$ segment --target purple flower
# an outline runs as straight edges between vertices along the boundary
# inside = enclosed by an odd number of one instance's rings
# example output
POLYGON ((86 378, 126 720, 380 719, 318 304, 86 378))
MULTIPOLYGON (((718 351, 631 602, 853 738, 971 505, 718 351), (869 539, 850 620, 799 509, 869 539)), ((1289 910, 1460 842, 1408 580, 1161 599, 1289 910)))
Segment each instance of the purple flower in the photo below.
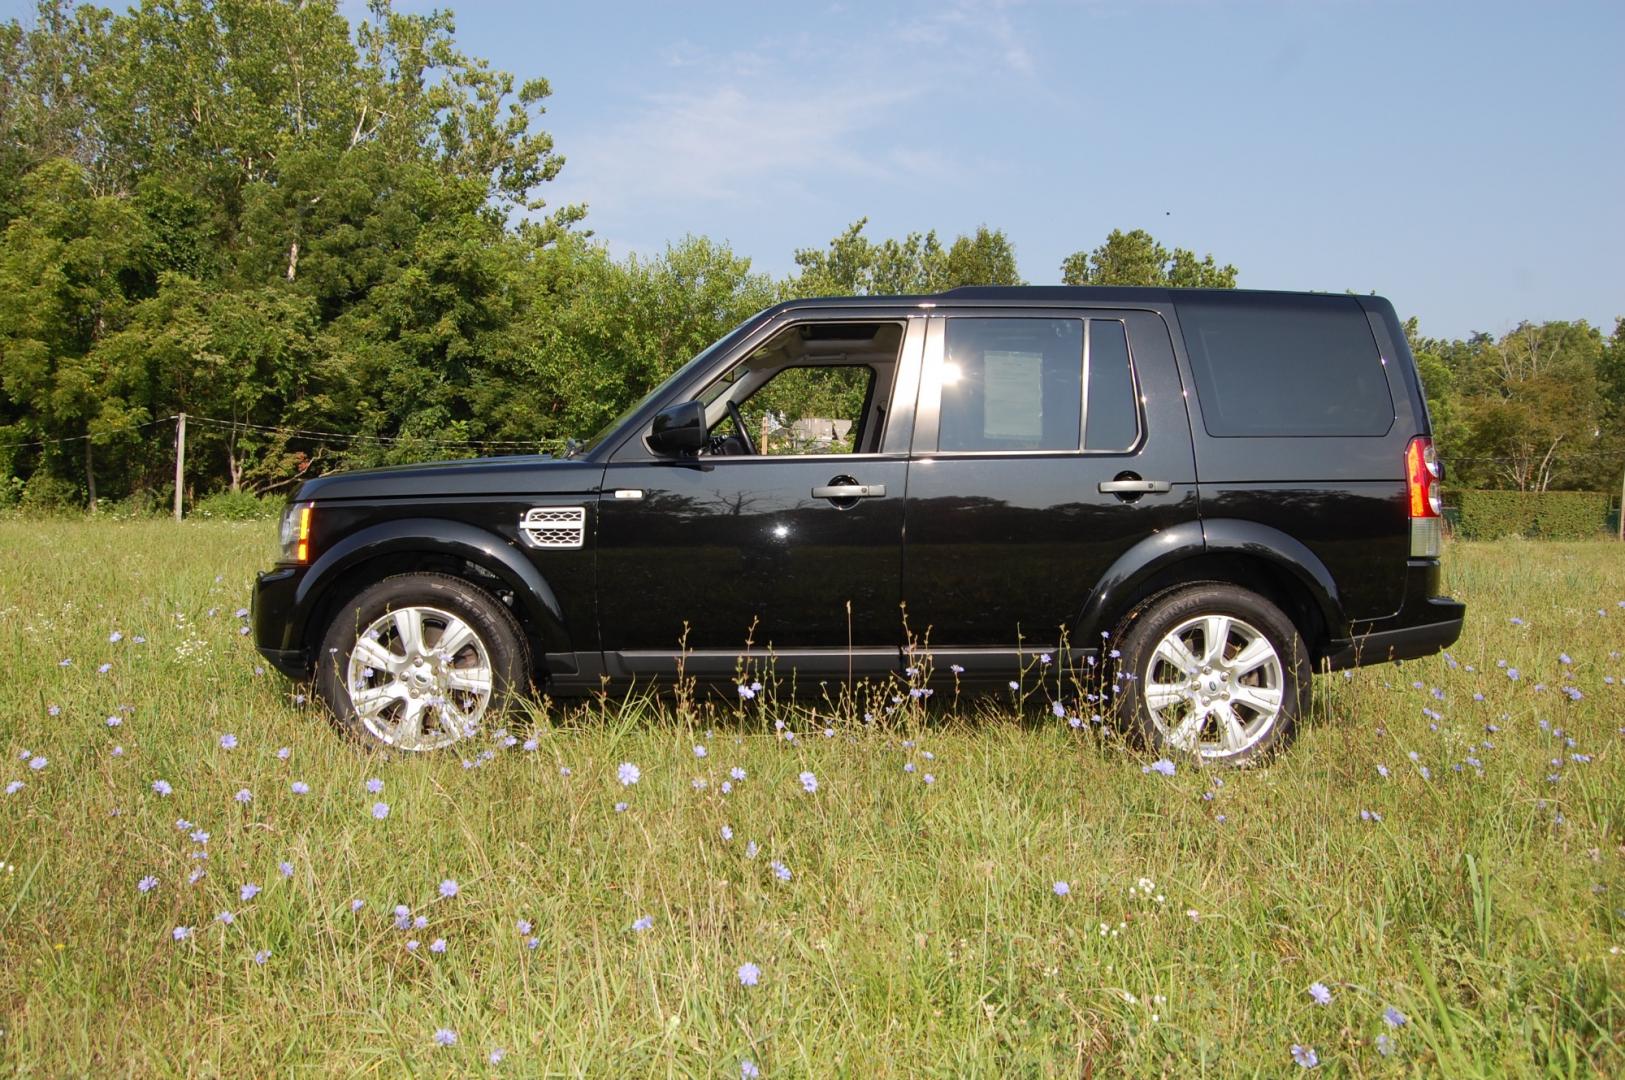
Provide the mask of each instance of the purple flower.
POLYGON ((254 962, 258 965, 264 965, 272 955, 272 951, 268 949, 257 950, 254 956, 254 962))
POLYGON ((529 935, 533 929, 532 925, 528 920, 521 918, 516 921, 516 930, 522 935, 529 935))
POLYGON ((1384 1009, 1383 1020, 1391 1028, 1399 1028, 1404 1026, 1409 1022, 1405 1014, 1393 1006, 1389 1005, 1384 1009))
POLYGON ((956 663, 950 665, 950 672, 957 676, 964 673, 965 669, 964 667, 956 663))
POLYGON ((438 888, 439 895, 443 898, 449 899, 457 896, 460 890, 457 882, 453 879, 448 878, 442 881, 438 888))
POLYGON ((293 794, 298 795, 308 794, 310 790, 309 786, 306 782, 300 781, 295 781, 290 784, 290 789, 293 794))
POLYGON ((747 778, 746 770, 741 767, 735 766, 730 769, 729 774, 732 780, 737 781, 743 781, 747 778))
POLYGON ((720 834, 723 841, 727 842, 733 839, 734 833, 730 825, 725 824, 720 827, 720 834))
POLYGON ((366 781, 365 786, 366 790, 370 793, 376 794, 382 791, 385 783, 379 778, 371 778, 366 781))
POLYGON ((708 749, 703 745, 695 745, 693 748, 693 753, 696 758, 705 758, 708 754, 708 749))
POLYGON ((631 926, 631 930, 638 932, 643 932, 652 928, 653 924, 652 917, 645 915, 635 920, 631 926))
POLYGON ((138 882, 138 890, 144 894, 157 887, 159 880, 156 876, 148 875, 141 878, 138 882))
POLYGON ((288 760, 291 754, 291 749, 288 747, 282 747, 277 750, 276 755, 279 760, 286 761, 288 760))
POLYGON ((1056 896, 1064 897, 1070 895, 1070 886, 1068 882, 1064 880, 1056 880, 1052 886, 1052 890, 1056 896))
POLYGON ((1171 777, 1175 775, 1176 771, 1176 766, 1171 760, 1164 758, 1153 763, 1149 766, 1142 769, 1146 772, 1156 772, 1164 776, 1171 777))
POLYGON ((1391 1037, 1385 1033, 1379 1033, 1374 1040, 1375 1047, 1382 1056, 1387 1057, 1392 1055, 1394 1051, 1394 1043, 1391 1037))
POLYGON ((352 912, 359 912, 364 907, 365 901, 359 898, 356 898, 351 901, 350 907, 352 912))
POLYGON ((447 944, 444 938, 437 938, 428 946, 431 952, 437 954, 443 954, 446 950, 447 944))
POLYGON ((754 1062, 749 1059, 743 1059, 740 1066, 741 1080, 758 1080, 761 1074, 759 1069, 754 1062))
POLYGON ((371 811, 372 815, 375 819, 381 820, 386 819, 390 812, 389 804, 380 801, 374 804, 371 811))
POLYGON ((809 771, 802 771, 799 776, 799 780, 804 790, 808 793, 816 793, 818 786, 818 782, 815 775, 809 771))
POLYGON ((252 800, 253 796, 249 789, 244 788, 239 790, 235 796, 235 800, 241 804, 247 804, 252 800))
POLYGON ((782 881, 789 881, 792 877, 792 873, 786 865, 777 860, 772 860, 769 865, 775 877, 782 881))
POLYGON ((172 787, 166 780, 160 779, 156 779, 151 786, 153 791, 163 797, 167 797, 171 795, 173 791, 172 787))
POLYGON ((190 937, 192 933, 191 927, 186 926, 176 926, 172 931, 172 939, 177 942, 183 941, 190 937))
POLYGON ((228 910, 217 913, 216 921, 228 926, 234 924, 235 918, 233 913, 228 910))
POLYGON ((758 985, 761 973, 759 967, 755 964, 748 961, 739 966, 736 973, 739 981, 743 986, 752 987, 758 985))
POLYGON ((737 687, 739 697, 743 700, 750 700, 756 698, 756 691, 751 685, 741 684, 737 687))
POLYGON ((258 884, 250 882, 242 885, 240 889, 240 897, 241 901, 246 902, 253 900, 262 890, 258 884))
POLYGON ((219 743, 222 749, 228 750, 233 750, 237 747, 238 743, 237 737, 231 733, 227 733, 220 736, 219 743))
POLYGON ((1332 998, 1332 992, 1322 983, 1317 981, 1308 986, 1307 993, 1316 1004, 1321 1006, 1330 1005, 1332 998))
POLYGON ((1514 667, 1507 669, 1507 677, 1511 680, 1517 681, 1521 677, 1518 669, 1514 667))
POLYGON ((488 1055, 488 1061, 490 1065, 495 1066, 500 1064, 504 1058, 506 1051, 502 1048, 498 1047, 492 1049, 488 1055))
POLYGON ((1293 1044, 1291 1048, 1291 1056, 1296 1063, 1306 1069, 1318 1068, 1319 1060, 1315 1050, 1311 1048, 1293 1044))
POLYGON ((35 756, 29 762, 29 768, 34 771, 40 771, 46 768, 48 764, 48 759, 43 756, 35 756))
POLYGON ((278 865, 279 872, 286 878, 291 878, 294 874, 294 866, 289 862, 285 861, 281 861, 278 865))
POLYGON ((625 813, 629 808, 629 804, 624 801, 619 801, 615 803, 613 808, 616 813, 625 813))
POLYGON ((14 794, 22 789, 26 786, 25 782, 21 780, 12 780, 6 785, 5 792, 8 796, 14 794))
POLYGON ((419 941, 415 939, 411 939, 404 944, 408 952, 415 954, 420 945, 419 941))
POLYGON ((637 784, 641 777, 641 772, 637 765, 630 762, 622 762, 617 768, 617 777, 622 786, 631 786, 637 784))
POLYGON ((436 1044, 443 1047, 449 1047, 455 1045, 457 1041, 457 1035, 451 1029, 445 1028, 440 1028, 435 1031, 433 1038, 436 1044))

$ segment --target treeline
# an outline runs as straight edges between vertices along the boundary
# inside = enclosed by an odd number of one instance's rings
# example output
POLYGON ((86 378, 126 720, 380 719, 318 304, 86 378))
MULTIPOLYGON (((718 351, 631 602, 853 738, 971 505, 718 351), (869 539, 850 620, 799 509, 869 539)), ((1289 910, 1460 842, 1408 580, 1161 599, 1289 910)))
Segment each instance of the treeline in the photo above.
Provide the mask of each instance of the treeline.
MULTIPOLYGON (((188 428, 190 491, 279 492, 309 473, 354 465, 561 447, 567 438, 588 436, 664 376, 747 315, 779 299, 807 295, 928 292, 963 284, 1021 284, 1014 251, 1004 233, 984 227, 945 244, 934 232, 876 241, 859 221, 826 245, 795 252, 795 273, 775 281, 720 243, 689 236, 655 257, 614 259, 592 238, 583 206, 548 207, 542 193, 565 161, 541 126, 546 80, 521 82, 458 49, 450 14, 401 14, 380 0, 352 27, 331 0, 146 0, 127 13, 46 0, 31 21, 0 26, 0 504, 95 506, 98 500, 168 501, 173 473, 169 416, 211 417, 188 428)), ((1625 329, 1609 338, 1581 323, 1524 326, 1503 338, 1417 342, 1443 445, 1474 483, 1505 487, 1600 487, 1620 464, 1625 329)), ((1233 287, 1237 270, 1132 230, 1065 259, 1063 282, 1233 287)))

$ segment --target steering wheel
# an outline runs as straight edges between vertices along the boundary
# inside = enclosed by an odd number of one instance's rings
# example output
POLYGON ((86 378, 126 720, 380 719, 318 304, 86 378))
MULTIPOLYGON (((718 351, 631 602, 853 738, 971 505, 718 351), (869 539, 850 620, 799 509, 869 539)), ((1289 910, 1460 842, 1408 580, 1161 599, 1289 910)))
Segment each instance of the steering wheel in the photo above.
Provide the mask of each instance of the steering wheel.
POLYGON ((734 424, 736 433, 748 455, 756 456, 758 452, 745 424, 743 417, 736 403, 731 400, 726 403, 727 412, 734 424))

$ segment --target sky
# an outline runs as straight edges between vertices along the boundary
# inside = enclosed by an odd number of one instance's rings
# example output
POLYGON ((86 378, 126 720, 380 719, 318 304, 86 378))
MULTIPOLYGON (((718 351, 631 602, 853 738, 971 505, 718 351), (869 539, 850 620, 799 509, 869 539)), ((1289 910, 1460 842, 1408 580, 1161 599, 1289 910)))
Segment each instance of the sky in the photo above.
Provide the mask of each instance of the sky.
MULTIPOLYGON (((793 271, 796 248, 822 246, 861 216, 872 239, 934 229, 945 242, 984 223, 1007 233, 1027 281, 1055 284, 1065 255, 1098 246, 1113 228, 1145 228, 1160 240, 1237 265, 1242 287, 1377 291, 1434 337, 1505 331, 1523 319, 1587 319, 1609 331, 1625 306, 1625 2, 1470 3, 1361 0, 1111 0, 897 3, 523 2, 519 0, 442 0, 456 12, 460 46, 521 78, 545 76, 554 90, 541 121, 567 162, 543 194, 550 204, 586 203, 588 228, 616 254, 653 254, 689 233, 723 240, 774 277, 793 271)), ((0 0, 0 15, 26 14, 28 0, 0 0)), ((365 14, 364 0, 340 0, 352 20, 365 14)), ((403 11, 437 5, 396 0, 403 11)))

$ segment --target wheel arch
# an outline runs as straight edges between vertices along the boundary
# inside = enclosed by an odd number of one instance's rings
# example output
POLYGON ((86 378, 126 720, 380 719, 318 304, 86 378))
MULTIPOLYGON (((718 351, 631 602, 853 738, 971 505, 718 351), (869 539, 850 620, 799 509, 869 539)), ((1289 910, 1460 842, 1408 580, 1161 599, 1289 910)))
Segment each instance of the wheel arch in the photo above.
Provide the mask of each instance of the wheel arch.
POLYGON ((1214 519, 1180 525, 1145 538, 1118 558, 1102 578, 1078 623, 1082 642, 1093 644, 1146 600, 1181 584, 1219 580, 1257 592, 1282 609, 1298 628, 1318 665, 1333 639, 1347 636, 1347 625, 1335 582, 1321 560, 1299 541, 1266 525, 1231 519, 1214 519))
POLYGON ((533 662, 539 663, 545 653, 570 653, 572 647, 555 593, 534 565, 499 536, 468 523, 434 518, 412 518, 379 523, 346 537, 318 557, 299 583, 294 599, 295 638, 314 662, 321 636, 336 611, 364 590, 386 578, 405 573, 432 572, 454 576, 490 594, 511 611, 530 640, 533 662))

